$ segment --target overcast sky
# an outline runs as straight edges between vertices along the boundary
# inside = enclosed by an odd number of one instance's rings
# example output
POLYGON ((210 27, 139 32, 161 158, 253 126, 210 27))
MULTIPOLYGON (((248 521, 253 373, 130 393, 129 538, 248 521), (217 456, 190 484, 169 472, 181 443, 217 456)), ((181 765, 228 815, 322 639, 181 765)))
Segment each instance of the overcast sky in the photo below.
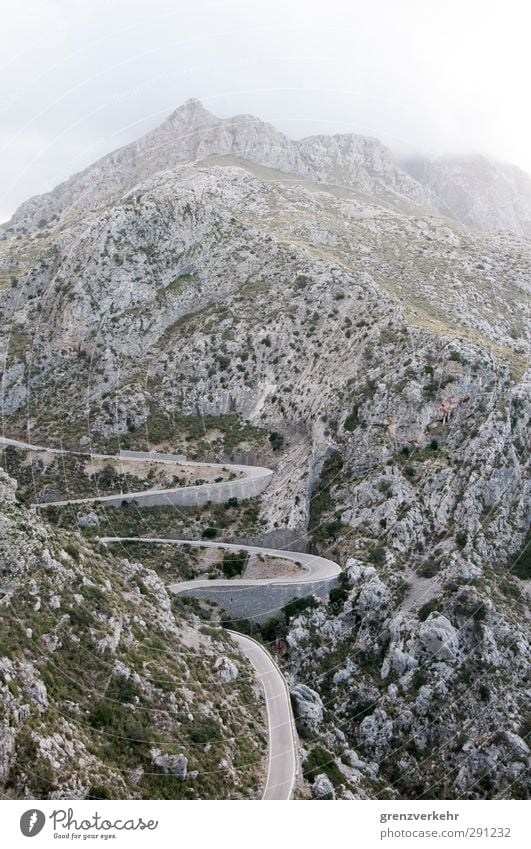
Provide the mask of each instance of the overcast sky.
POLYGON ((452 152, 479 152, 514 163, 531 172, 529 14, 526 0, 353 0, 167 0, 22 0, 3 4, 0 41, 0 220, 5 220, 23 199, 51 188, 67 176, 160 123, 177 106, 189 97, 199 97, 208 109, 221 116, 250 112, 272 123, 294 138, 317 132, 353 132, 377 136, 400 154, 416 151, 430 155, 452 152))

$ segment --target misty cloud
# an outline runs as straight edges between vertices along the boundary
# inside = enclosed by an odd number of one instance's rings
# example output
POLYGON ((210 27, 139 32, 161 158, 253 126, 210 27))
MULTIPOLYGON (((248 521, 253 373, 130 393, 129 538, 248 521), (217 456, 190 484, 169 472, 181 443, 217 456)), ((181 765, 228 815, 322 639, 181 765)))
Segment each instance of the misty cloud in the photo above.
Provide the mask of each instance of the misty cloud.
POLYGON ((166 0, 94 0, 89 5, 75 0, 27 0, 23 7, 12 5, 3 9, 2 70, 0 100, 0 220, 6 219, 24 198, 48 190, 74 172, 160 123, 173 109, 189 97, 199 97, 213 113, 224 116, 250 111, 295 138, 315 133, 352 132, 377 136, 399 156, 477 151, 531 169, 527 99, 529 64, 524 4, 514 0, 502 4, 489 0, 436 4, 412 0, 378 0, 370 4, 356 0, 332 0, 328 3, 249 0, 174 2, 166 0))

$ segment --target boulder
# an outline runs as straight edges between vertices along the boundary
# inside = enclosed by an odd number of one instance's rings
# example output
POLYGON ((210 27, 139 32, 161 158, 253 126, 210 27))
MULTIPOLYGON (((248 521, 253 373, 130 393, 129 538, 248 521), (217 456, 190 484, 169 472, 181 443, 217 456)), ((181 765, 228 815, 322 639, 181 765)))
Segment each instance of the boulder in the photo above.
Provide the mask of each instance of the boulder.
POLYGON ((226 657, 221 657, 217 659, 214 667, 220 679, 224 683, 229 683, 237 679, 239 671, 236 665, 226 657))
POLYGON ((298 684, 291 690, 291 694, 294 706, 296 716, 302 726, 308 730, 315 730, 323 719, 324 707, 321 699, 318 693, 309 687, 303 684, 298 684))
POLYGON ((5 473, 3 469, 0 469, 0 501, 4 501, 10 503, 14 503, 16 498, 16 492, 17 484, 15 480, 14 480, 5 473))
POLYGON ((99 525, 99 519, 97 515, 94 511, 90 511, 85 513, 77 513, 77 523, 78 527, 83 528, 90 528, 95 527, 99 525))
POLYGON ((312 794, 315 799, 327 800, 328 799, 335 799, 335 790, 332 783, 326 774, 322 773, 317 776, 312 786, 312 794))
POLYGON ((449 620, 444 616, 440 614, 431 614, 426 621, 422 623, 419 629, 419 637, 424 647, 435 659, 445 661, 455 661, 459 653, 459 637, 458 633, 449 620))
POLYGON ((187 779, 187 771, 188 759, 183 755, 174 755, 164 754, 157 749, 150 750, 151 762, 163 772, 167 774, 174 774, 178 779, 183 780, 187 779))

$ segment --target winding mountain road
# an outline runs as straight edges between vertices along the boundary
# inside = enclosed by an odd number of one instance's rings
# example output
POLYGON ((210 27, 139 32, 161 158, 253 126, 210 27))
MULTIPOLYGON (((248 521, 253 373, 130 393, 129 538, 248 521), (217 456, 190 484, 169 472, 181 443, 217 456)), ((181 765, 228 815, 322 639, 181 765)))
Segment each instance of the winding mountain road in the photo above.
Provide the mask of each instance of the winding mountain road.
POLYGON ((249 637, 233 631, 228 631, 234 640, 253 666, 264 690, 268 721, 269 739, 268 772, 262 799, 267 800, 289 800, 292 794, 297 774, 298 745, 288 686, 277 665, 264 647, 249 637))
MULTIPOLYGON (((298 743, 288 685, 276 663, 264 647, 250 637, 234 631, 229 631, 234 641, 250 661, 264 690, 268 721, 269 749, 267 778, 262 798, 266 800, 287 800, 291 798, 298 770, 298 743)), ((181 539, 141 537, 101 537, 99 541, 104 545, 123 542, 133 542, 147 544, 182 545, 213 548, 232 551, 242 551, 295 562, 302 568, 303 573, 258 579, 242 578, 186 581, 170 584, 168 589, 176 594, 185 593, 191 595, 194 590, 206 588, 210 591, 232 589, 312 584, 338 577, 341 568, 334 562, 313 554, 230 543, 181 539)), ((273 472, 261 467, 190 463, 188 465, 222 468, 232 470, 242 476, 237 480, 190 487, 179 487, 180 494, 194 489, 193 499, 196 504, 197 490, 202 490, 199 503, 211 500, 205 491, 217 486, 226 501, 230 487, 246 481, 257 481, 261 492, 269 482, 273 472)), ((147 506, 150 501, 138 500, 138 496, 162 493, 166 496, 178 490, 166 490, 74 499, 35 505, 41 507, 89 504, 99 500, 113 505, 133 498, 139 506, 147 506)), ((184 465, 181 459, 172 455, 141 452, 125 452, 119 455, 91 454, 91 457, 118 460, 149 460, 184 465)), ((10 445, 27 450, 78 454, 84 452, 69 452, 62 449, 50 449, 0 437, 0 445, 10 445)), ((240 489, 240 498, 252 497, 240 489)), ((177 504, 174 500, 160 502, 177 504)))

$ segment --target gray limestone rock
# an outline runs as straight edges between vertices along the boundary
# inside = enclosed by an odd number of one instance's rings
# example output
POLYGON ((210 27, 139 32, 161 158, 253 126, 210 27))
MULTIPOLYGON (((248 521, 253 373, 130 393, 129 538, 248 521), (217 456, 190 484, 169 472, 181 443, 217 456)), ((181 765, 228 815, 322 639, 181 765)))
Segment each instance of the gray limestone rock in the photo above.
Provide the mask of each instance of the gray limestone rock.
POLYGON ((312 794, 315 799, 326 800, 332 800, 336 798, 334 786, 326 774, 323 773, 316 776, 315 780, 312 785, 312 794))
POLYGON ((324 708, 321 698, 317 692, 304 684, 299 684, 291 689, 291 694, 294 706, 296 716, 302 727, 311 730, 316 728, 322 723, 324 708))
POLYGON ((188 759, 183 755, 174 755, 164 754, 158 749, 150 750, 151 762, 163 772, 174 775, 181 780, 187 779, 187 771, 188 759))
POLYGON ((459 654, 459 634, 448 619, 444 615, 436 614, 430 614, 427 620, 420 625, 419 632, 419 637, 421 642, 427 651, 437 660, 455 661, 459 654))
POLYGON ((99 524, 99 519, 97 515, 93 510, 88 512, 78 513, 77 518, 77 523, 80 528, 88 528, 97 527, 99 524))
POLYGON ((239 671, 236 665, 227 657, 221 657, 216 660, 214 667, 220 679, 224 683, 230 683, 238 679, 239 671))

